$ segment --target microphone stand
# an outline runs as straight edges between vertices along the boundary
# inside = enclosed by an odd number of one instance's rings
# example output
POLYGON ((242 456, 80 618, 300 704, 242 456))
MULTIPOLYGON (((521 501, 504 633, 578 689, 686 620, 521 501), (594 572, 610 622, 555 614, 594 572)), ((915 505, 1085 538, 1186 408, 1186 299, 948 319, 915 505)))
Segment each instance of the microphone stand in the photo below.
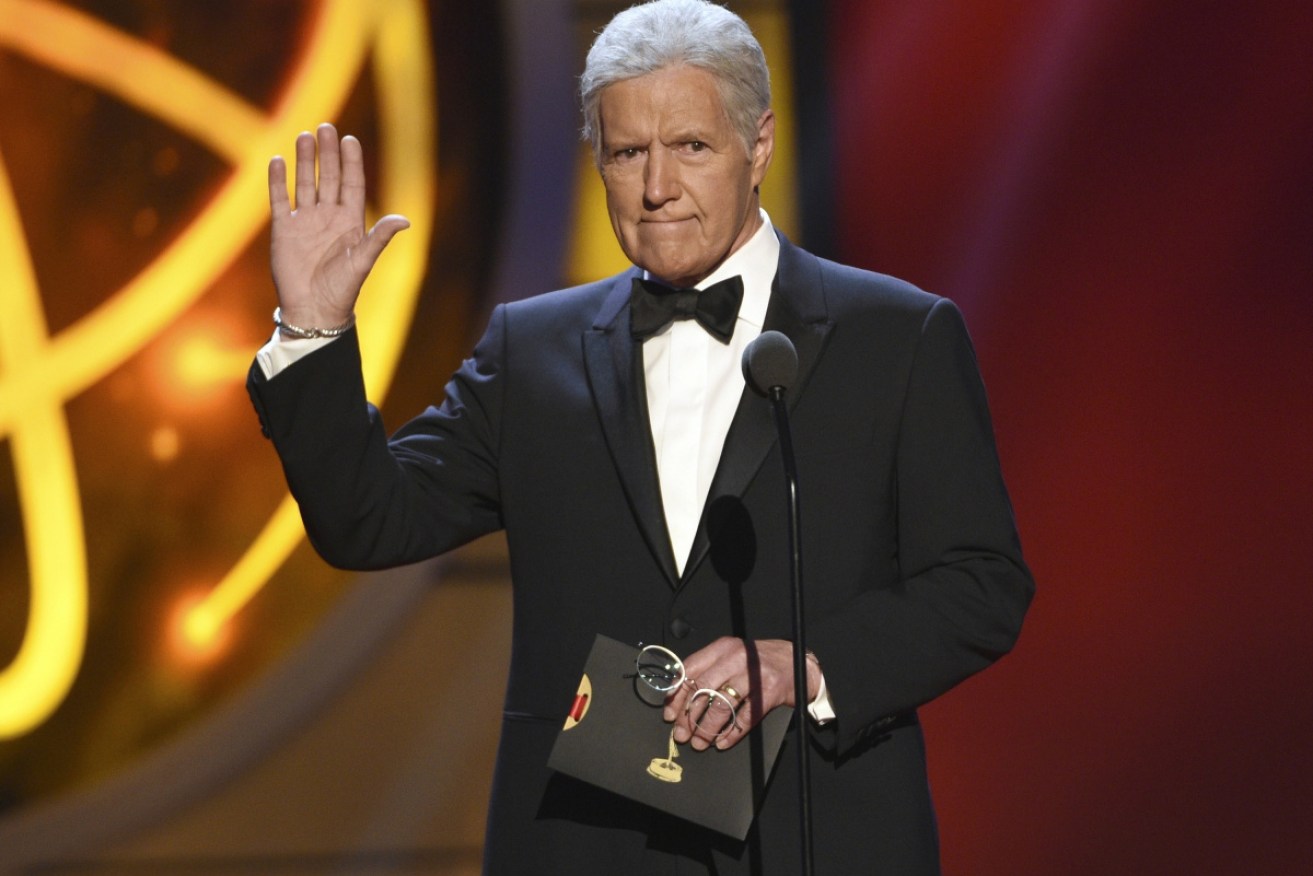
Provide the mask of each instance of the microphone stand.
POLYGON ((794 685, 795 691, 795 716, 798 746, 799 805, 802 876, 812 876, 813 868, 809 754, 810 734, 804 629, 804 613, 802 583, 802 566, 797 471, 783 386, 773 386, 768 391, 778 431, 788 496, 787 507, 788 540, 792 597, 794 685))

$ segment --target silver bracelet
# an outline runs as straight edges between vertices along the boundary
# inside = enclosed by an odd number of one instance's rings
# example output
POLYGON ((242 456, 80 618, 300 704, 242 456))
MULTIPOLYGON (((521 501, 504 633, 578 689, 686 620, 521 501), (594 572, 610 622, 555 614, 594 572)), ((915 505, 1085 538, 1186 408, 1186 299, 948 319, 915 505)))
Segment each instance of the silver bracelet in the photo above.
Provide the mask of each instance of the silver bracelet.
POLYGON ((276 307, 273 313, 273 321, 278 330, 293 338, 300 339, 332 338, 340 336, 355 325, 355 313, 351 314, 347 321, 337 326, 329 328, 302 328, 283 321, 281 317, 281 307, 276 307))

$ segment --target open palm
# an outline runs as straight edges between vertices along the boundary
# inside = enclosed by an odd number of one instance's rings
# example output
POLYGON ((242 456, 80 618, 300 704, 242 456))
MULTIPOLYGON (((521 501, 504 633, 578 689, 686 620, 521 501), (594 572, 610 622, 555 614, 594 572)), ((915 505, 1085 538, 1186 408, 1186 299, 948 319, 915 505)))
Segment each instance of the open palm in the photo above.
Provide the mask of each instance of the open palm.
POLYGON ((407 219, 394 213, 380 218, 368 232, 364 231, 366 190, 362 149, 357 139, 349 135, 340 139, 332 124, 321 124, 314 135, 304 131, 296 140, 295 210, 289 203, 286 165, 281 156, 275 156, 269 163, 269 186, 271 210, 271 268, 284 321, 304 328, 327 328, 349 321, 362 285, 385 246, 397 232, 409 226, 407 219), (318 152, 318 180, 314 171, 318 152))

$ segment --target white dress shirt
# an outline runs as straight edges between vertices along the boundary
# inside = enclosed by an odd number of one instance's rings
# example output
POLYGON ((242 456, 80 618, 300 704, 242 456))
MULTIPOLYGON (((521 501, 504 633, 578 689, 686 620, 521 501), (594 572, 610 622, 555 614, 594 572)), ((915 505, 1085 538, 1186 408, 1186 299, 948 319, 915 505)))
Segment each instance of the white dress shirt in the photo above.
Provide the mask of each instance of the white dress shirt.
POLYGON ((709 334, 695 319, 679 320, 642 343, 649 417, 656 456, 663 506, 678 571, 683 572, 727 434, 745 384, 741 369, 743 350, 762 330, 778 262, 779 243, 767 214, 761 212, 762 224, 752 237, 695 288, 700 290, 735 275, 742 277, 744 294, 731 340, 724 344, 709 334))

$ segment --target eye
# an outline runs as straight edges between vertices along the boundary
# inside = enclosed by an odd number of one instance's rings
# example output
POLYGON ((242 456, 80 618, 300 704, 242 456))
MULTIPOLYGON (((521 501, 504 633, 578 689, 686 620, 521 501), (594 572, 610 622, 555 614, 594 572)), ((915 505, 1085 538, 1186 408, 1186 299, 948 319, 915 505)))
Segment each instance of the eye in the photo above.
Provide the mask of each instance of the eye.
POLYGON ((690 151, 695 153, 705 151, 708 147, 704 142, 695 140, 686 143, 686 148, 690 151))
POLYGON ((613 152, 613 160, 620 163, 631 161, 638 157, 641 153, 640 149, 636 147, 629 147, 618 149, 613 152))

